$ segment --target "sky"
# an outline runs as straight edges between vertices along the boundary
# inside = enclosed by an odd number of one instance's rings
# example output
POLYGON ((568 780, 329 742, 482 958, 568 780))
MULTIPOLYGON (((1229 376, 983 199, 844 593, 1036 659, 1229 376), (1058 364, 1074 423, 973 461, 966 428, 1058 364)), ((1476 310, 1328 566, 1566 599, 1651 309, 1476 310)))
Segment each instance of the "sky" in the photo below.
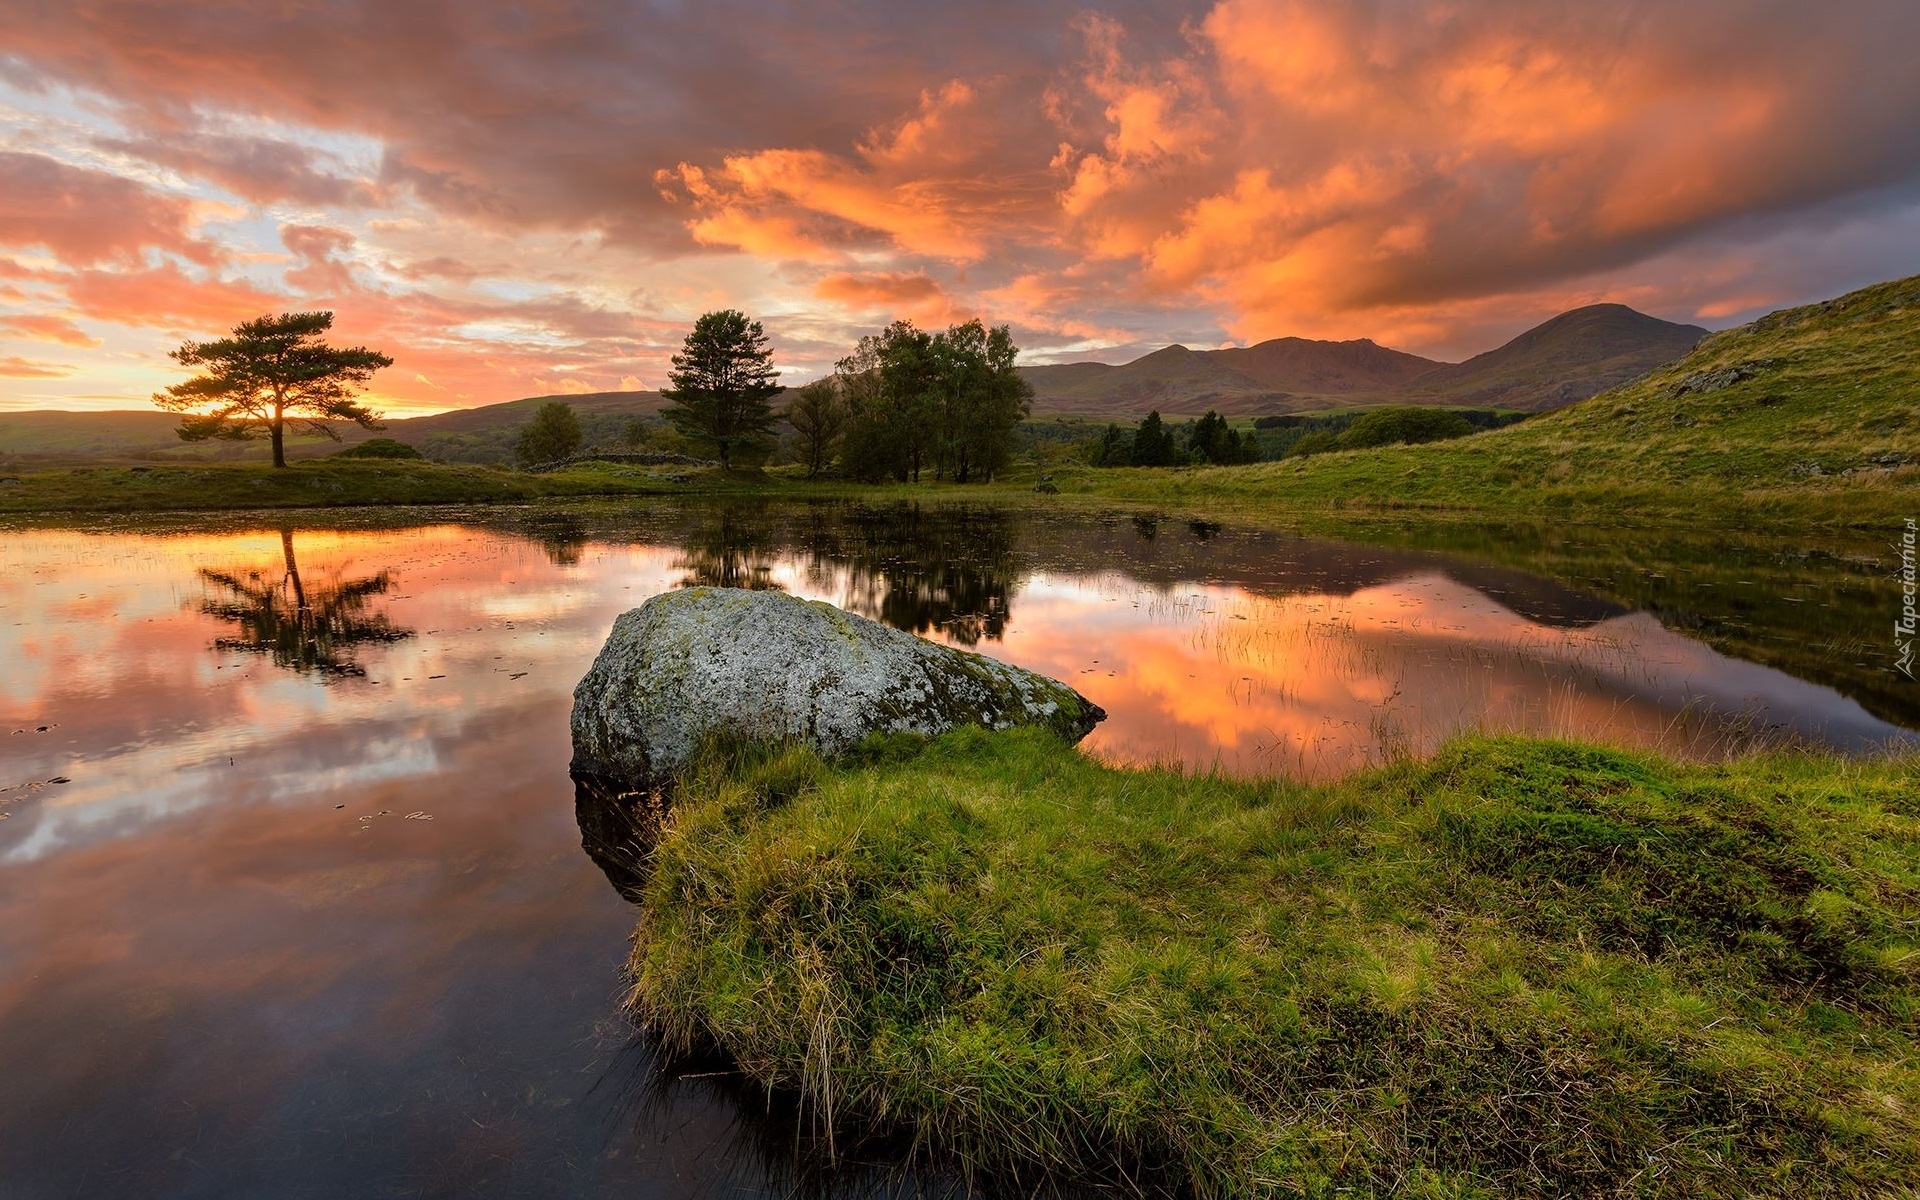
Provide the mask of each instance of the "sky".
POLYGON ((1026 362, 1125 361, 1158 347, 1242 345, 1276 336, 1360 338, 1442 359, 1467 358, 1565 309, 1606 300, 1713 328, 1920 269, 1920 5, 1907 0, 1554 3, 1538 0, 1226 0, 1177 3, 676 2, 429 0, 0 0, 0 410, 131 408, 185 375, 166 352, 265 312, 330 309, 338 344, 372 346, 396 359, 375 381, 373 405, 396 417, 542 394, 661 387, 669 357, 700 312, 734 306, 763 321, 788 382, 815 377, 888 320, 1011 324, 1026 362))

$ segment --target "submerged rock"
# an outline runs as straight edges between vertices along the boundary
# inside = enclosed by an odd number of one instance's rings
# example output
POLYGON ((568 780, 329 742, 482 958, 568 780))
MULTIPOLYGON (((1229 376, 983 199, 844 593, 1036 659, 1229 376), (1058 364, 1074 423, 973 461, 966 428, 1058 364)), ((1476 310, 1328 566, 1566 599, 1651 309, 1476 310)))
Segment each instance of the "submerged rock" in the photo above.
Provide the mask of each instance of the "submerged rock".
POLYGON ((665 593, 620 616, 593 666, 574 691, 572 771, 638 789, 660 784, 688 762, 709 733, 722 731, 756 741, 801 741, 828 756, 843 752, 874 733, 906 732, 934 735, 968 723, 997 729, 1020 725, 1043 725, 1069 741, 1079 741, 1106 713, 1064 683, 984 656, 941 646, 829 605, 776 592, 700 587, 665 593))

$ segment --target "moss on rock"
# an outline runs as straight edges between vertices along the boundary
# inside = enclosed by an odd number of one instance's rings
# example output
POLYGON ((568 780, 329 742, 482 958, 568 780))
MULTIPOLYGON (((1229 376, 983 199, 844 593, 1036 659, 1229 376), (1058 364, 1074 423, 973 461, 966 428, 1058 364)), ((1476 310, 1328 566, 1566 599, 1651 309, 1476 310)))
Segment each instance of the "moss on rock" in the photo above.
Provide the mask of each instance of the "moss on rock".
POLYGON ((985 656, 942 646, 825 604, 777 592, 701 587, 665 593, 620 617, 595 663, 576 689, 573 715, 574 771, 638 788, 661 782, 690 761, 701 744, 717 734, 756 742, 805 744, 825 755, 838 755, 874 734, 911 733, 933 736, 969 724, 997 730, 1036 724, 1073 743, 1086 735, 1105 712, 1063 683, 985 656))

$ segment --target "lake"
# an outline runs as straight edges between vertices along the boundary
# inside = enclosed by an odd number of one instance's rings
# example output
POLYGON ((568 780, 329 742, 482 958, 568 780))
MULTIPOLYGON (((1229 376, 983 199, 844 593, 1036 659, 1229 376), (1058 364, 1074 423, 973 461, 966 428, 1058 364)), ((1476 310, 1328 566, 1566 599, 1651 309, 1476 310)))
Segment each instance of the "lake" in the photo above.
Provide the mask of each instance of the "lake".
POLYGON ((1425 751, 1462 729, 1574 735, 1702 759, 1785 742, 1859 753, 1913 740, 1920 713, 1913 684, 1892 671, 1891 621, 1899 602, 1884 546, 1702 539, 1681 531, 1373 527, 1349 542, 1146 516, 944 507, 667 503, 386 517, 314 513, 9 530, 0 553, 0 1150, 0 1196, 678 1197, 949 1191, 951 1181, 850 1161, 828 1170, 804 1120, 706 1063, 664 1064, 618 1010, 632 911, 583 851, 567 767, 570 693, 620 612, 685 583, 782 588, 1066 679, 1111 714, 1084 747, 1107 760, 1314 780, 1425 751))

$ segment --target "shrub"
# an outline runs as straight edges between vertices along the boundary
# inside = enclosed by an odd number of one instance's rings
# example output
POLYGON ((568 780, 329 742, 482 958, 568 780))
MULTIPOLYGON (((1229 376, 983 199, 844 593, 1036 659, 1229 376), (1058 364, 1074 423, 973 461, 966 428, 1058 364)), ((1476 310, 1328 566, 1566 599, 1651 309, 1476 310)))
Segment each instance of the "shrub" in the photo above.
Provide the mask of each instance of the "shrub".
POLYGON ((407 443, 391 438, 375 438, 339 451, 332 457, 402 460, 422 460, 424 456, 418 449, 407 443))

